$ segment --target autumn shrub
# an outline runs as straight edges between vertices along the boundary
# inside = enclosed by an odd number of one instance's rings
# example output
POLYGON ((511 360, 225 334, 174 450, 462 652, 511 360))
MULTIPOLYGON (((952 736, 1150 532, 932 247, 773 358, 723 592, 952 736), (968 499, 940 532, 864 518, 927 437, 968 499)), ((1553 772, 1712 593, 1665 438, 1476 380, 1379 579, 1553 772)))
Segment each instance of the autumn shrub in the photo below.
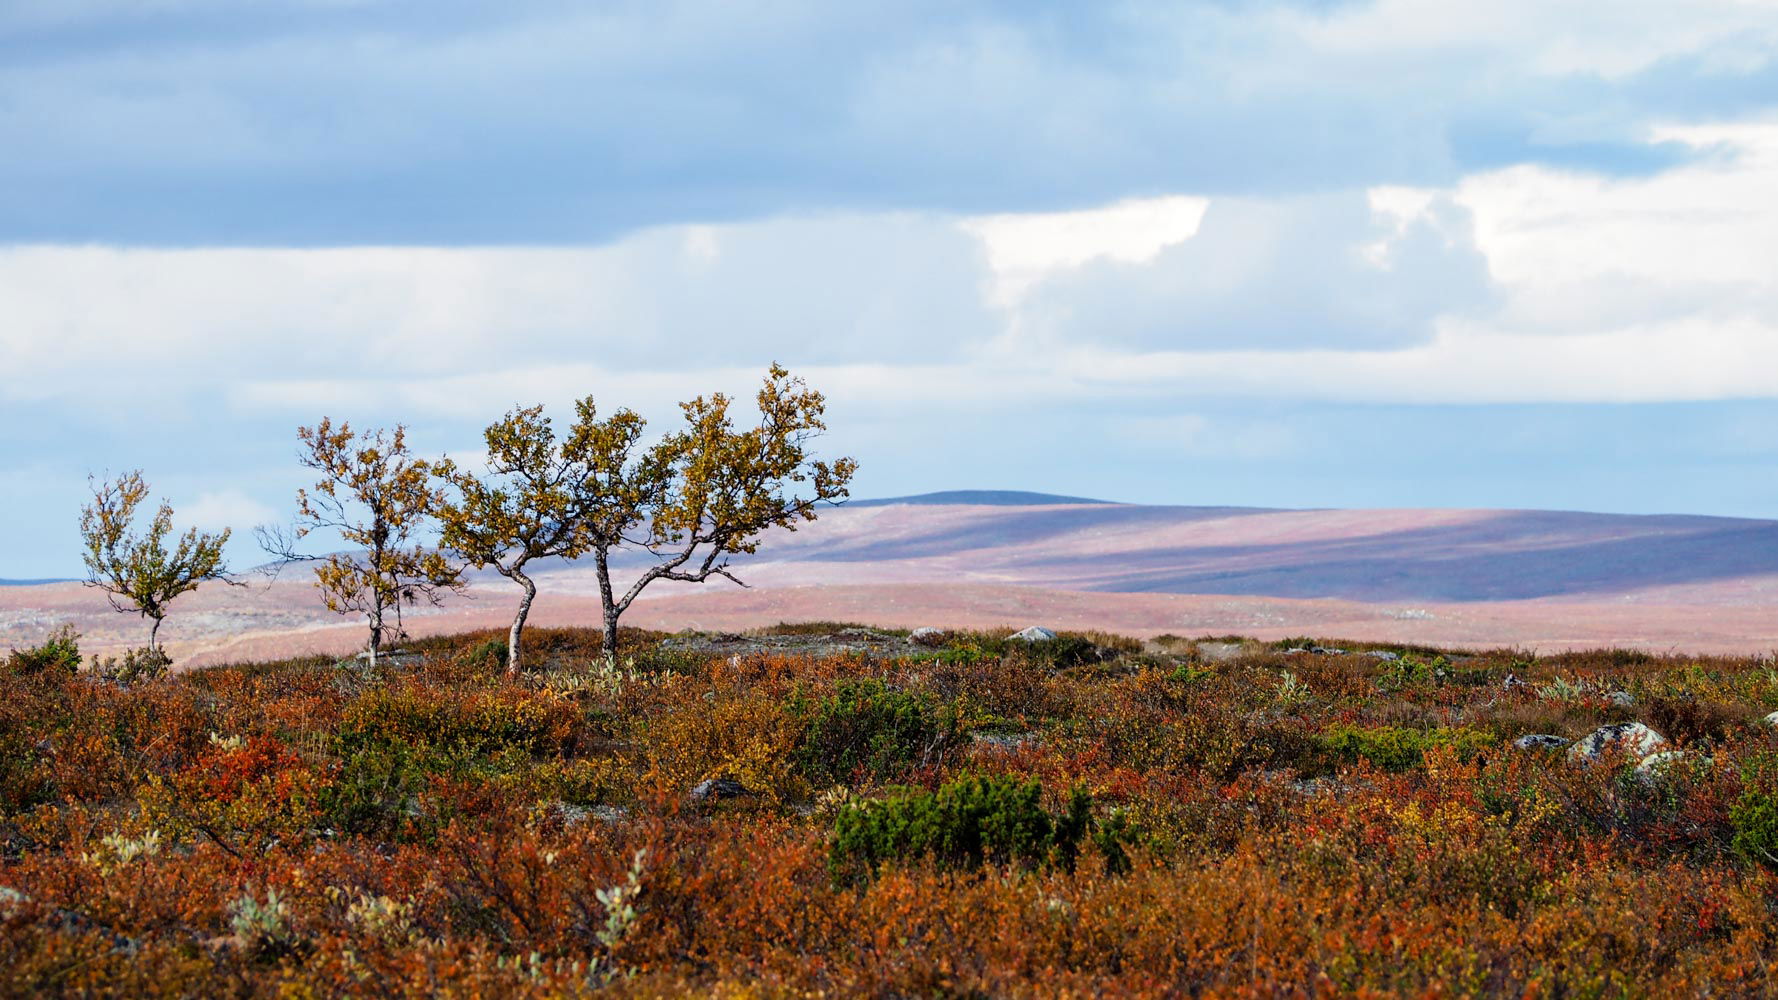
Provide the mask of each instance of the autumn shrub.
POLYGON ((752 794, 774 801, 803 794, 806 787, 798 773, 795 759, 802 727, 781 702, 760 691, 737 693, 711 690, 709 699, 699 698, 639 722, 633 734, 645 766, 644 782, 660 793, 682 795, 703 780, 725 777, 738 782, 752 794))
POLYGON ((324 814, 324 801, 334 778, 328 770, 314 769, 282 742, 261 733, 247 738, 216 738, 210 749, 191 766, 166 777, 154 776, 137 792, 144 820, 152 827, 182 839, 201 833, 231 850, 262 850, 273 842, 300 839, 313 833, 324 814))
POLYGON ((411 748, 447 771, 466 768, 509 770, 518 760, 558 748, 573 724, 565 708, 527 697, 517 689, 470 691, 432 691, 404 685, 368 689, 345 709, 336 734, 339 755, 347 759, 367 750, 378 751, 399 747, 411 748))
POLYGON ((831 694, 813 700, 798 694, 786 708, 806 726, 797 753, 798 764, 808 781, 820 785, 850 782, 861 774, 879 780, 893 779, 913 767, 939 764, 960 742, 957 711, 950 705, 938 705, 930 696, 890 689, 878 678, 840 680, 831 694))
POLYGON ((42 644, 22 650, 11 650, 5 665, 10 672, 28 676, 42 674, 46 672, 71 675, 78 671, 81 661, 78 645, 79 636, 72 626, 65 624, 52 631, 42 644))
POLYGON ((1366 728, 1340 724, 1328 730, 1320 739, 1323 749, 1338 760, 1348 763, 1363 760, 1384 770, 1399 771, 1418 766, 1427 751, 1435 747, 1449 747, 1465 755, 1472 755, 1494 744, 1495 740, 1489 733, 1471 729, 1441 729, 1419 730, 1390 726, 1366 728))
POLYGON ((1072 870, 1091 821, 1091 799, 1084 790, 1077 788, 1062 811, 1053 815, 1043 808, 1041 784, 1012 777, 966 776, 941 785, 936 791, 911 791, 884 800, 870 801, 846 807, 835 819, 829 867, 841 878, 869 876, 885 863, 928 858, 944 868, 969 869, 988 864, 1034 867, 1053 863, 1072 870))

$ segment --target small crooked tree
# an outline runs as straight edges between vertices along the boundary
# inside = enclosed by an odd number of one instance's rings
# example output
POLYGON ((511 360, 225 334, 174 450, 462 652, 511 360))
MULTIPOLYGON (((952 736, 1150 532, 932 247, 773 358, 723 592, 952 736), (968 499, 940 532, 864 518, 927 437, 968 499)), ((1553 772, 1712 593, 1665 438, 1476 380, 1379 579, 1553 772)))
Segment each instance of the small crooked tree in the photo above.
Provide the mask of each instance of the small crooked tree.
POLYGON ((823 431, 824 396, 773 363, 756 398, 760 417, 757 425, 737 431, 731 412, 732 399, 720 393, 681 404, 686 426, 650 447, 637 450, 645 424, 636 414, 624 409, 603 420, 597 419, 591 398, 582 400, 567 446, 585 462, 585 474, 572 484, 578 547, 593 556, 602 605, 602 647, 608 663, 615 663, 619 620, 645 588, 659 580, 700 583, 718 575, 745 587, 730 569, 731 556, 755 553, 762 533, 771 528, 792 529, 816 518, 818 505, 845 500, 857 464, 849 457, 827 462, 809 458, 809 443, 823 431), (645 549, 655 559, 620 596, 611 582, 610 554, 625 547, 645 549))
POLYGON ((316 585, 327 608, 342 615, 361 614, 368 624, 368 658, 374 668, 386 638, 405 638, 401 609, 424 600, 436 606, 444 593, 462 590, 462 568, 414 540, 443 499, 433 481, 431 463, 413 456, 406 443, 404 426, 354 433, 344 421, 336 427, 325 417, 314 428, 298 428, 301 464, 321 474, 313 489, 299 489, 296 525, 292 533, 261 528, 260 544, 283 563, 299 561, 315 562, 316 585), (355 550, 319 556, 297 553, 295 544, 316 530, 332 530, 355 550))
POLYGON ((223 549, 230 536, 230 529, 214 535, 191 528, 179 536, 171 552, 166 545, 173 528, 173 507, 164 500, 142 534, 134 533, 136 513, 150 492, 139 471, 131 471, 114 480, 92 481, 93 501, 82 509, 80 529, 85 548, 83 557, 88 573, 86 585, 102 589, 113 609, 121 613, 135 613, 152 621, 147 648, 158 653, 157 635, 171 601, 207 581, 217 580, 232 584, 223 560, 223 549))
POLYGON ((559 445, 549 419, 539 406, 510 410, 501 421, 486 427, 487 475, 479 478, 446 459, 434 467, 434 475, 448 490, 436 513, 442 526, 441 545, 478 569, 491 567, 524 589, 511 626, 507 646, 507 671, 514 675, 522 669, 522 632, 538 588, 525 569, 533 560, 551 557, 573 558, 581 552, 575 518, 577 496, 571 484, 585 482, 589 472, 572 439, 559 445))

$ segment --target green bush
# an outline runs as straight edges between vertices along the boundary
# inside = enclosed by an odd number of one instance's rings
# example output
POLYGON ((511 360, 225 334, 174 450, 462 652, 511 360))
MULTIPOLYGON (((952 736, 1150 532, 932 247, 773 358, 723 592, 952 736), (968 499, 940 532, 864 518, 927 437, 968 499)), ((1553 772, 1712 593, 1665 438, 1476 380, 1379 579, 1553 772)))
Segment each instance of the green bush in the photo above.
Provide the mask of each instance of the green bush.
POLYGON ((789 706, 792 716, 808 721, 797 755, 798 765, 811 783, 822 785, 849 782, 862 773, 880 780, 895 778, 915 766, 938 763, 961 742, 957 713, 952 706, 936 706, 931 698, 889 689, 880 679, 841 680, 832 695, 811 704, 797 697, 789 706))
POLYGON ((1778 777, 1778 755, 1764 753, 1756 756, 1744 766, 1742 774, 1745 790, 1730 812, 1730 821, 1733 832, 1732 846, 1735 852, 1750 862, 1778 868, 1778 788, 1774 785, 1778 777))
POLYGON ((1323 750, 1341 761, 1350 763, 1362 759, 1384 770, 1401 771, 1420 765, 1426 751, 1435 747, 1453 747, 1466 757, 1495 744, 1495 739, 1491 734, 1467 728, 1441 728, 1422 730, 1390 726, 1367 728, 1343 725, 1334 727, 1320 737, 1323 750))
POLYGON ((468 660, 472 663, 483 663, 491 661, 494 666, 504 667, 507 662, 509 654, 508 644, 505 639, 491 638, 472 648, 468 654, 468 660))
POLYGON ((79 636, 71 624, 64 624, 51 632, 42 645, 22 650, 10 650, 6 668, 13 673, 23 675, 36 675, 48 672, 71 675, 78 671, 81 660, 77 642, 79 636))
POLYGON ((420 754, 407 747, 394 745, 361 749, 344 760, 334 780, 321 797, 322 810, 332 828, 343 833, 402 840, 419 839, 424 831, 422 797, 430 783, 429 769, 420 754))
POLYGON ((114 657, 94 658, 91 667, 93 675, 102 680, 127 685, 159 679, 167 674, 172 661, 162 649, 142 647, 129 649, 121 660, 114 657))
POLYGON ((980 776, 959 778, 933 791, 913 791, 890 799, 847 806, 837 815, 829 865, 838 879, 870 877, 885 863, 929 857, 946 869, 972 869, 987 864, 1035 867, 1051 864, 1073 869, 1082 839, 1091 828, 1090 795, 1077 787, 1064 811, 1052 816, 1041 804, 1042 787, 1036 780, 980 776))

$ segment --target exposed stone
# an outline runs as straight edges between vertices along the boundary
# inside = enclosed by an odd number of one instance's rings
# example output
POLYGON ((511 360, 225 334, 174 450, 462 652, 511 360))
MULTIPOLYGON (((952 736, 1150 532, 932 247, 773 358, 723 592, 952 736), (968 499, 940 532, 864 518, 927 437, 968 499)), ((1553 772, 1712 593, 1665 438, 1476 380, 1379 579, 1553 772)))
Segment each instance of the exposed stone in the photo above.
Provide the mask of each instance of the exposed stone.
POLYGON ((1399 659, 1398 654, 1392 651, 1380 650, 1367 650, 1358 655, 1370 656, 1383 661, 1395 661, 1399 659))
POLYGON ((1778 727, 1778 710, 1764 717, 1764 723, 1769 726, 1778 727))
POLYGON ((970 737, 973 744, 983 749, 1009 751, 1016 750, 1028 745, 1035 745, 1040 737, 1034 733, 1018 733, 1014 734, 971 732, 970 737))
POLYGON ((1528 734, 1515 739, 1513 746, 1522 750, 1535 750, 1556 749, 1567 747, 1571 741, 1563 737, 1550 734, 1528 734))
POLYGON ((949 633, 946 629, 928 626, 915 629, 908 635, 908 642, 915 645, 933 647, 943 645, 949 633))
POLYGON ((1320 655, 1346 655, 1348 651, 1343 649, 1337 648, 1317 646, 1311 646, 1308 651, 1313 654, 1320 655))
POLYGON ((1607 695, 1607 699, 1614 705, 1620 707, 1632 707, 1635 703, 1635 697, 1626 691, 1619 690, 1611 692, 1607 695))
POLYGON ((752 796, 752 792, 739 782, 727 776, 704 780, 693 788, 688 796, 692 801, 700 802, 752 796))
POLYGON ((1036 642, 1053 640, 1057 638, 1057 633, 1049 628, 1038 626, 1032 626, 1008 636, 1008 641, 1036 642))
POLYGON ((1602 726, 1575 743, 1569 750, 1571 758, 1590 760, 1600 758, 1609 748, 1620 747, 1638 757, 1645 757, 1653 753, 1668 741, 1659 734, 1640 722, 1626 722, 1602 726))
POLYGON ((590 821, 613 825, 623 821, 629 817, 628 811, 622 807, 602 804, 590 806, 582 806, 562 801, 551 803, 551 809, 561 821, 564 826, 573 827, 590 821))
POLYGON ((1708 770, 1713 764, 1712 758, 1677 750, 1655 752, 1648 755, 1639 762, 1634 771, 1635 777, 1646 785, 1653 785, 1677 768, 1684 767, 1694 767, 1699 771, 1708 770))

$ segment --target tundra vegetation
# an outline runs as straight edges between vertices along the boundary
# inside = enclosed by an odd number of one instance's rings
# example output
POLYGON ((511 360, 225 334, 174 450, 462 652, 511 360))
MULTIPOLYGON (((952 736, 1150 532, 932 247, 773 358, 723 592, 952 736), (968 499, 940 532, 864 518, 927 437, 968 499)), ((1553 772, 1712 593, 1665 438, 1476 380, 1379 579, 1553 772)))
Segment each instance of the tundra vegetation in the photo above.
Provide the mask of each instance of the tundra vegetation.
POLYGON ((1566 654, 1260 644, 1079 634, 1021 643, 1002 630, 918 635, 808 623, 747 636, 669 636, 626 629, 619 664, 608 663, 604 628, 529 630, 526 672, 514 675, 483 651, 497 632, 418 640, 411 666, 311 659, 217 667, 124 683, 70 670, 76 636, 12 654, 0 673, 0 991, 10 995, 813 995, 843 996, 1756 995, 1768 991, 1778 935, 1778 736, 1764 718, 1778 706, 1778 671, 1766 660, 1598 652, 1566 654))

